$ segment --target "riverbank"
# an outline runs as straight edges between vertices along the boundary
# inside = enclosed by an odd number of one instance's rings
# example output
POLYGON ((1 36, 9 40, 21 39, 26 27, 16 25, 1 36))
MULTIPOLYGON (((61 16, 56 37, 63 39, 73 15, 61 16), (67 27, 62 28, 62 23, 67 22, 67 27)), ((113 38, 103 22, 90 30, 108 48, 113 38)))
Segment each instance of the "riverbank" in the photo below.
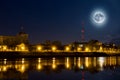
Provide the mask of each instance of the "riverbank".
POLYGON ((116 53, 108 54, 101 52, 83 52, 85 53, 81 52, 0 52, 0 58, 22 58, 20 57, 29 58, 33 58, 37 57, 35 58, 42 57, 92 57, 107 56, 120 56, 120 54, 117 53, 116 55, 116 53))

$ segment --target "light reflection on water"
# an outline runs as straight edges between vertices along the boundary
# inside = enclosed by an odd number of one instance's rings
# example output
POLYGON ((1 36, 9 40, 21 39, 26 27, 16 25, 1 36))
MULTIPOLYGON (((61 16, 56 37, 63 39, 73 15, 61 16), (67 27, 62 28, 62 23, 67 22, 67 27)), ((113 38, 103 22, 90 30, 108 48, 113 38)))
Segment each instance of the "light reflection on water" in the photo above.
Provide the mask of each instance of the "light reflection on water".
MULTIPOLYGON (((51 58, 32 58, 34 59, 28 58, 12 59, 0 59, 0 79, 28 79, 30 77, 29 74, 30 73, 35 74, 33 73, 37 72, 39 73, 44 72, 45 74, 53 72, 57 73, 58 72, 62 73, 62 71, 67 70, 76 72, 80 72, 84 73, 84 71, 87 71, 93 73, 99 73, 100 71, 104 71, 106 69, 115 69, 117 66, 117 69, 120 65, 120 57, 115 57, 115 56, 113 57, 67 57, 59 58, 55 57, 51 58)), ((84 74, 79 74, 82 76, 84 74)), ((78 73, 73 73, 76 74, 78 73)))

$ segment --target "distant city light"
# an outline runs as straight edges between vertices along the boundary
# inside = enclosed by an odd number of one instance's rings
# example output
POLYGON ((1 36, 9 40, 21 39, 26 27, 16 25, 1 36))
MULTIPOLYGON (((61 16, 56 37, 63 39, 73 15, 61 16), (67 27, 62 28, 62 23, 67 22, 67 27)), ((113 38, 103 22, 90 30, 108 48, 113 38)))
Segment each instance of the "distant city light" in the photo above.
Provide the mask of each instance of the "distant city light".
POLYGON ((52 51, 56 51, 57 47, 56 49, 56 46, 52 46, 52 51))
POLYGON ((89 52, 89 48, 87 46, 85 49, 86 52, 89 52))
POLYGON ((41 51, 42 50, 42 46, 37 46, 37 51, 41 51))
POLYGON ((70 51, 70 47, 68 46, 66 46, 65 49, 65 51, 70 51))

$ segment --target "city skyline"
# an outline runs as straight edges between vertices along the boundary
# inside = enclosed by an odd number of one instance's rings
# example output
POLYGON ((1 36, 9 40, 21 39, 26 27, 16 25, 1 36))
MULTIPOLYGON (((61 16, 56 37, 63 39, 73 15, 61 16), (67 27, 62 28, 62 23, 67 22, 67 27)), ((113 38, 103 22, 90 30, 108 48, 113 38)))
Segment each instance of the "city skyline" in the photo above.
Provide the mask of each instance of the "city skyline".
POLYGON ((81 33, 82 25, 82 21, 84 21, 85 33, 85 40, 98 39, 96 40, 103 41, 107 41, 114 38, 119 37, 120 32, 119 31, 120 27, 119 29, 120 24, 119 23, 120 17, 119 15, 120 11, 119 6, 120 8, 120 1, 118 0, 113 0, 115 1, 109 0, 102 0, 98 2, 97 0, 93 0, 89 2, 88 0, 75 1, 69 0, 70 1, 64 0, 58 1, 54 0, 48 1, 50 0, 42 1, 34 1, 30 0, 22 1, 24 0, 18 1, 13 0, 11 1, 7 0, 1 2, 0 7, 1 12, 0 15, 0 24, 1 28, 0 31, 0 35, 14 35, 18 32, 20 31, 21 25, 24 27, 24 31, 29 34, 29 37, 30 43, 40 43, 45 41, 46 40, 52 40, 50 41, 58 40, 64 43, 68 43, 81 40, 81 33), (108 17, 107 23, 100 28, 93 24, 92 23, 90 20, 90 16, 94 9, 98 9, 97 8, 103 9, 108 17))

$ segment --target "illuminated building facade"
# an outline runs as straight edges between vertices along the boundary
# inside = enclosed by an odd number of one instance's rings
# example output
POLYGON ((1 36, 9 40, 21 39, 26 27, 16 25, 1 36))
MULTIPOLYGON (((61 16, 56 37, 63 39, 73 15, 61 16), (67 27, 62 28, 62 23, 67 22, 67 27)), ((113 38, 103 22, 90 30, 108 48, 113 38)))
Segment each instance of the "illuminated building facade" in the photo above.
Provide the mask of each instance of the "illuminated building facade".
POLYGON ((22 43, 26 44, 30 43, 28 41, 28 34, 26 34, 26 33, 21 31, 21 33, 20 31, 17 35, 13 36, 6 36, 0 35, 0 45, 14 46, 15 46, 22 43))

